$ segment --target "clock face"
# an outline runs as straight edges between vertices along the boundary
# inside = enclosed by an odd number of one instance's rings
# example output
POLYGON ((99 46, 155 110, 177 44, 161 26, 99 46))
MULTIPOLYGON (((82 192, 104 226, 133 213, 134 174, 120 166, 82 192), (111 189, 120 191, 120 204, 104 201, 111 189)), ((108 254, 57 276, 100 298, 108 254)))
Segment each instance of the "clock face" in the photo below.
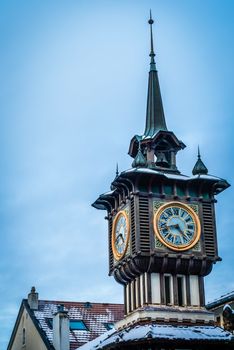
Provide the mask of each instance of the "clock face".
POLYGON ((113 223, 112 236, 112 249, 114 256, 115 260, 120 260, 125 254, 127 249, 129 238, 130 229, 129 228, 129 220, 127 215, 125 211, 120 211, 116 216, 113 223))
POLYGON ((187 250, 193 247, 199 240, 201 231, 199 219, 197 215, 190 207, 185 204, 178 202, 171 202, 165 204, 161 206, 155 214, 154 219, 154 231, 158 239, 166 246, 173 250, 187 250))

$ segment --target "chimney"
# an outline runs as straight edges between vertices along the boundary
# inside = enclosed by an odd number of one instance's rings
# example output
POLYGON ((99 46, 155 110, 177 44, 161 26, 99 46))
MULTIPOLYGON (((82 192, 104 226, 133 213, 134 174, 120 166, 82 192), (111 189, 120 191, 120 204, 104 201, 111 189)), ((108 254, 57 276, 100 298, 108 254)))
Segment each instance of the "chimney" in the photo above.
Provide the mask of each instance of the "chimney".
POLYGON ((28 303, 30 307, 30 309, 34 310, 38 310, 38 292, 37 294, 36 290, 34 286, 31 288, 31 292, 28 295, 28 303))
POLYGON ((64 311, 64 305, 59 305, 57 313, 54 314, 53 319, 53 344, 55 348, 55 350, 68 350, 70 349, 69 338, 69 331, 70 327, 69 326, 69 322, 68 311, 64 311))

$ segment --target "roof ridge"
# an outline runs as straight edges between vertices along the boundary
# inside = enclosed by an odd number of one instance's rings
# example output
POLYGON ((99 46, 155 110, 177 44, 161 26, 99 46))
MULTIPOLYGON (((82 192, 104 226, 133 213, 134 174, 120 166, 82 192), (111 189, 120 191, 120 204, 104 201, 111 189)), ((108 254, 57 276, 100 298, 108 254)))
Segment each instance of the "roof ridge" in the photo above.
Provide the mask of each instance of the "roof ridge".
MULTIPOLYGON (((125 305, 122 303, 118 303, 102 302, 98 302, 86 301, 88 300, 84 301, 74 301, 58 300, 54 300, 42 299, 37 300, 40 302, 60 303, 69 303, 84 304, 88 303, 98 305, 125 305)), ((26 300, 28 299, 23 299, 26 300)))
POLYGON ((234 295, 234 291, 228 293, 221 295, 221 296, 214 299, 208 302, 207 305, 211 304, 217 301, 219 301, 224 298, 234 295))

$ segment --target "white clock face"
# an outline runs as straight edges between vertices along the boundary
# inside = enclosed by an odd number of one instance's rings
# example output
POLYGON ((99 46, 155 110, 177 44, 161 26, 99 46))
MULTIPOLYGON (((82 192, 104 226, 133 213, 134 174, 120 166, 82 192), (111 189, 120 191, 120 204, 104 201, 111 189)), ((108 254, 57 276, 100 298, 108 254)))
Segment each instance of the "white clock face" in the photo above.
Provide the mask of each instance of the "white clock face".
POLYGON ((200 237, 200 222, 198 217, 194 211, 190 207, 185 204, 178 202, 170 202, 160 207, 155 214, 154 219, 154 230, 157 237, 162 243, 171 249, 176 250, 186 250, 192 248, 196 244, 200 237))
POLYGON ((112 238, 112 248, 114 256, 116 260, 119 260, 125 255, 127 248, 129 237, 129 220, 127 215, 125 211, 120 211, 116 216, 113 223, 112 238))

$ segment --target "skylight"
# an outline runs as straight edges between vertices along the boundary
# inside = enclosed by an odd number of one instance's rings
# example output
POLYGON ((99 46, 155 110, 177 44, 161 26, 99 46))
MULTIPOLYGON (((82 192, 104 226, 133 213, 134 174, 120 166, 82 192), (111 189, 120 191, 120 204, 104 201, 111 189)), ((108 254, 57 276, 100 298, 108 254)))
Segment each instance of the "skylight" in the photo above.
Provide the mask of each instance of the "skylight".
POLYGON ((88 331, 88 329, 84 322, 81 320, 70 320, 70 330, 83 330, 88 331))
MULTIPOLYGON (((69 322, 70 330, 81 330, 86 331, 90 330, 88 328, 83 321, 84 320, 70 320, 69 322)), ((50 329, 54 328, 53 327, 53 319, 51 318, 47 318, 47 323, 50 329)), ((111 328, 106 328, 109 329, 111 328)))

